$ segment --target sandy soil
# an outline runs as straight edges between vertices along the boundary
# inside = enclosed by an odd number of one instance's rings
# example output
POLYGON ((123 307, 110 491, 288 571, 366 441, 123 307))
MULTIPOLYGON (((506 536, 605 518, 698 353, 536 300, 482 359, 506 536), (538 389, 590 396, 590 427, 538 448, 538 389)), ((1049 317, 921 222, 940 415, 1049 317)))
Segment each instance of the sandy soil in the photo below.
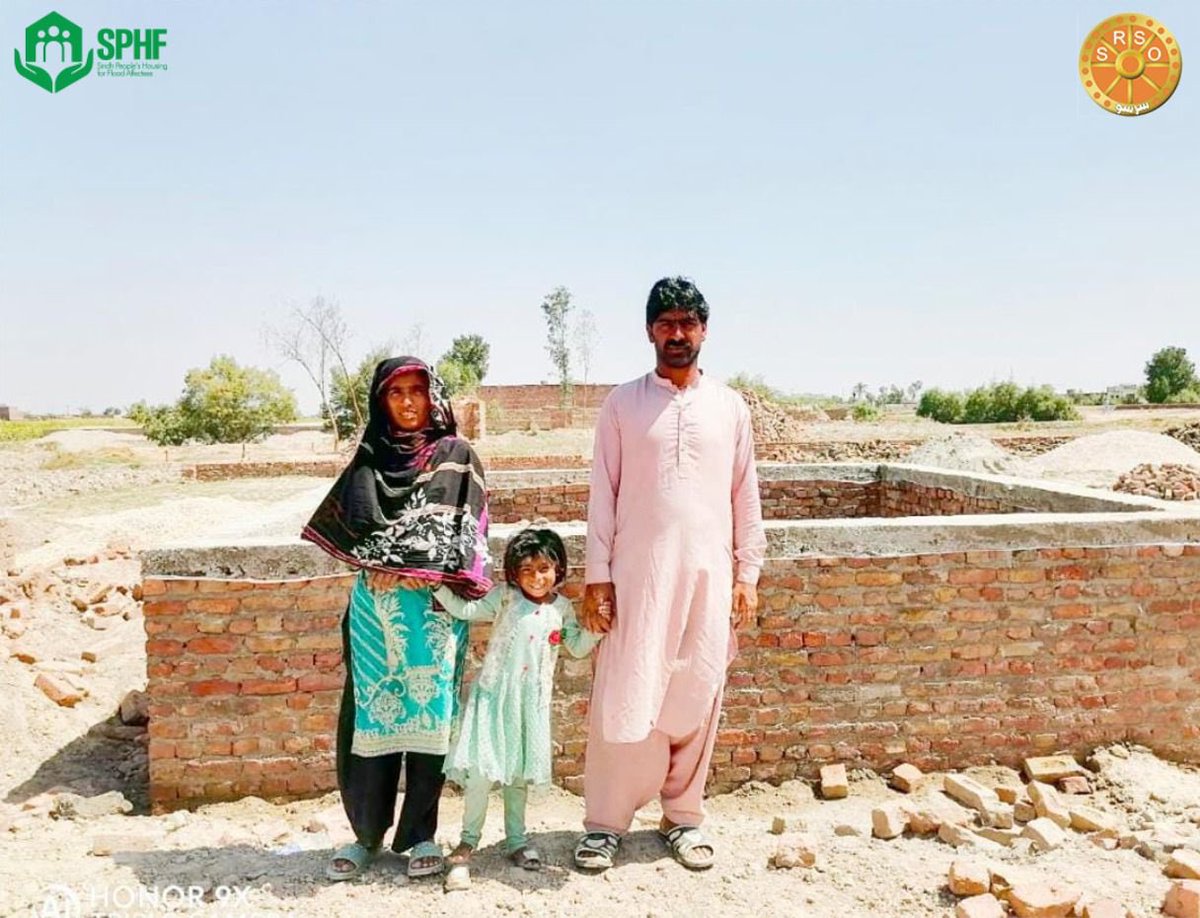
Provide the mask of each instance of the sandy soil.
MULTIPOLYGON (((412 914, 646 915, 950 916, 955 909, 945 881, 950 862, 958 856, 1074 881, 1092 894, 1116 896, 1138 915, 1156 915, 1168 885, 1152 838, 1162 835, 1200 851, 1200 773, 1122 748, 1097 752, 1094 805, 1116 816, 1142 854, 1132 848, 1105 851, 1073 831, 1060 849, 1040 854, 996 846, 957 851, 934 838, 871 839, 871 808, 897 795, 872 774, 857 775, 847 800, 817 802, 808 783, 752 787, 711 801, 710 832, 720 851, 717 867, 695 876, 672 862, 653 831, 658 816, 653 806, 641 814, 615 869, 600 877, 583 876, 570 867, 569 849, 579 828, 582 801, 557 789, 542 792, 530 806, 531 825, 549 865, 540 875, 511 868, 494 846, 501 828, 498 807, 491 815, 472 890, 447 896, 436 880, 407 881, 398 858, 388 855, 358 882, 330 885, 321 876, 331 850, 349 837, 336 797, 279 806, 252 799, 164 817, 147 816, 144 734, 119 728, 114 712, 125 693, 146 684, 135 550, 155 546, 295 533, 329 483, 311 478, 183 484, 176 477, 180 462, 240 456, 240 448, 193 448, 163 457, 160 450, 129 434, 67 431, 45 442, 0 449, 0 506, 14 507, 19 552, 0 586, 0 692, 0 731, 6 746, 0 761, 0 915, 48 914, 47 896, 82 897, 82 914, 307 915, 412 914), (767 865, 781 839, 767 831, 775 815, 802 820, 818 848, 816 867, 777 871, 767 865), (133 804, 133 813, 74 819, 49 816, 55 793, 69 791, 89 797, 117 789, 133 804), (56 706, 32 683, 42 671, 63 672, 88 690, 73 709, 56 706), (107 615, 96 616, 96 592, 105 586, 107 615), (80 661, 80 651, 107 648, 94 664, 80 661), (38 661, 28 664, 11 655, 18 648, 38 661), (181 905, 193 885, 200 900, 181 905), (154 896, 166 896, 169 908, 156 908, 154 896)), ((302 433, 250 448, 249 459, 329 455, 330 438, 302 433)), ((446 797, 440 840, 455 841, 461 808, 456 796, 446 797)), ((531 452, 552 453, 564 444, 510 434, 528 439, 531 452)), ((924 793, 940 807, 957 808, 931 786, 924 793)), ((873 435, 897 435, 886 421, 873 435)), ((991 768, 991 779, 1014 777, 991 768)))

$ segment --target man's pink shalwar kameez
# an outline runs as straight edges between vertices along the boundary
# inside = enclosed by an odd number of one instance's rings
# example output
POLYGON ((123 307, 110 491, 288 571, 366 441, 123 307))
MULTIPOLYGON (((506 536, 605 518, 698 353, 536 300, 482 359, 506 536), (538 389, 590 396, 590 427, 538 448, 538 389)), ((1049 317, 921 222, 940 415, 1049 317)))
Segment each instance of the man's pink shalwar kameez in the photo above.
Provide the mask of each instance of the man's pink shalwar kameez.
POLYGON ((616 623, 598 651, 592 692, 585 774, 586 829, 625 833, 636 810, 661 793, 664 815, 676 825, 697 825, 703 820, 703 791, 716 734, 726 670, 738 650, 730 619, 733 580, 756 584, 765 548, 749 410, 737 392, 702 375, 681 390, 654 372, 615 388, 604 403, 597 424, 589 506, 585 582, 615 584, 616 623))

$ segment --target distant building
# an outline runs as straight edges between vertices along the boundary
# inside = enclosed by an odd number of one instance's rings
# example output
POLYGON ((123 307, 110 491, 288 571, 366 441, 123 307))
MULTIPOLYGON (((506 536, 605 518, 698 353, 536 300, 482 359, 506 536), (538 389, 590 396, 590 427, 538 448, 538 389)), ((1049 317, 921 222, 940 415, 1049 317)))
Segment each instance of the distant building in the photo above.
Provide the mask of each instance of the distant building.
POLYGON ((24 418, 23 414, 19 409, 5 405, 0 405, 0 420, 19 420, 24 418))

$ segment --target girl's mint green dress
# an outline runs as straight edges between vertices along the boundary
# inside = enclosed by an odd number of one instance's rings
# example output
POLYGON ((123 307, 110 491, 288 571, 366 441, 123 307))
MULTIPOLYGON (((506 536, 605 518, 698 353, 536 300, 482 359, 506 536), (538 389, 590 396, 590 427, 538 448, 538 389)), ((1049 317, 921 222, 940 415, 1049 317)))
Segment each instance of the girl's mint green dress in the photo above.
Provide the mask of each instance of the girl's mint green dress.
POLYGON ((504 785, 549 783, 552 776, 552 751, 550 727, 550 703, 559 646, 565 646, 570 654, 579 658, 590 652, 599 637, 581 628, 569 600, 560 595, 551 603, 532 602, 515 586, 499 585, 478 601, 464 601, 445 588, 436 589, 435 597, 452 616, 466 621, 494 621, 485 659, 452 738, 445 764, 446 775, 462 786, 470 778, 484 777, 504 785))

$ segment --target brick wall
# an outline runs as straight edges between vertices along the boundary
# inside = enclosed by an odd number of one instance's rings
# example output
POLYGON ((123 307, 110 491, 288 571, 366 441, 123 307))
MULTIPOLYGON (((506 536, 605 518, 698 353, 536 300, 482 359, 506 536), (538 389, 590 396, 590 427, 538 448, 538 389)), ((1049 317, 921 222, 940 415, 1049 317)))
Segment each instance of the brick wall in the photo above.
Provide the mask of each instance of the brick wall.
MULTIPOLYGON (((1136 546, 1010 549, 869 557, 811 557, 769 560, 762 575, 759 626, 741 634, 741 653, 731 668, 709 788, 726 791, 750 779, 773 781, 814 774, 820 765, 837 760, 882 770, 904 759, 926 768, 956 768, 993 759, 1013 766, 1023 756, 1065 749, 1080 754, 1097 744, 1130 739, 1171 758, 1200 763, 1200 544, 1160 544, 1136 546)), ((316 794, 334 787, 332 735, 342 679, 338 624, 349 586, 347 575, 279 582, 151 577, 144 582, 149 685, 151 800, 156 811, 249 794, 278 798, 316 794)), ((574 790, 580 789, 590 664, 563 657, 554 701, 557 781, 574 790)), ((567 593, 578 596, 581 569, 572 567, 567 593)), ((472 632, 477 652, 486 632, 472 632)))
POLYGON ((481 386, 476 396, 485 403, 486 431, 493 435, 513 430, 543 430, 563 428, 594 428, 599 406, 614 386, 606 384, 573 385, 570 405, 564 407, 561 402, 560 388, 555 385, 481 386))
POLYGON ((875 493, 877 500, 870 515, 890 518, 910 516, 942 516, 966 514, 986 514, 1019 512, 1029 509, 1015 502, 966 494, 947 487, 932 487, 909 481, 888 481, 877 483, 875 493))
MULTIPOLYGON (((947 487, 933 487, 907 481, 787 480, 762 479, 760 483, 760 499, 765 520, 784 520, 984 514, 1017 512, 1025 508, 1015 502, 969 495, 947 487)), ((530 487, 489 486, 489 516, 494 523, 511 523, 539 518, 560 522, 586 519, 589 490, 588 484, 576 482, 562 485, 542 484, 530 487)))
POLYGON ((186 480, 213 481, 246 478, 260 478, 298 476, 325 477, 332 478, 339 474, 348 460, 334 459, 319 460, 243 462, 239 461, 200 463, 184 467, 183 476, 186 480))
POLYGON ((350 575, 281 582, 184 578, 148 579, 143 583, 150 721, 150 792, 152 806, 158 810, 253 794, 268 797, 298 797, 324 792, 335 786, 332 745, 343 678, 339 624, 348 594, 350 575))

